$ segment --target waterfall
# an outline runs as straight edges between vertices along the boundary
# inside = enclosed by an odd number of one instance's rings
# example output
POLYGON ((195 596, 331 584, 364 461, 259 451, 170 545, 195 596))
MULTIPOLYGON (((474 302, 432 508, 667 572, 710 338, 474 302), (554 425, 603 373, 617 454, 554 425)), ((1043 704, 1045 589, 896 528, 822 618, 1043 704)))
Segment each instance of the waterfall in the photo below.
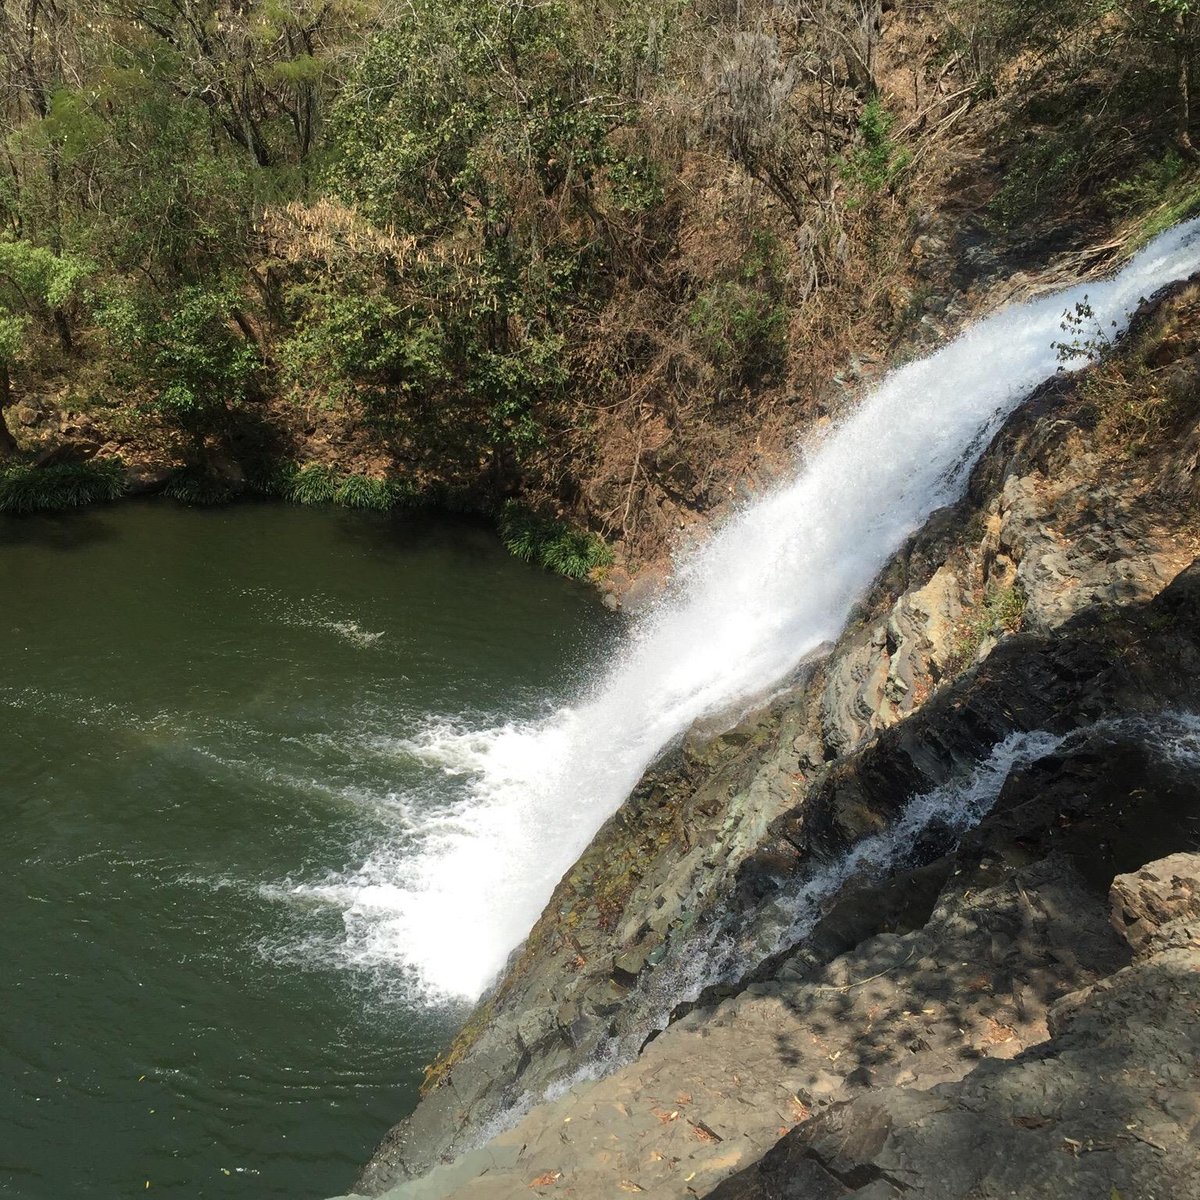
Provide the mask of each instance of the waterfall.
POLYGON ((426 995, 474 998, 492 980, 536 920, 556 884, 658 754, 701 719, 732 716, 782 683, 808 653, 838 635, 850 609, 894 551, 936 509, 960 497, 970 469, 1002 422, 1035 386, 1055 373, 1063 313, 1085 299, 1097 328, 1110 336, 1124 327, 1133 308, 1163 285, 1200 269, 1200 219, 1166 232, 1141 251, 1118 275, 1004 309, 973 325, 941 350, 888 375, 838 427, 809 449, 793 478, 733 514, 707 542, 683 558, 662 601, 638 620, 613 660, 575 702, 539 722, 472 728, 452 719, 432 723, 405 748, 433 767, 460 776, 459 800, 426 815, 404 847, 379 847, 358 866, 303 889, 341 908, 346 928, 345 954, 354 962, 402 965, 426 995))

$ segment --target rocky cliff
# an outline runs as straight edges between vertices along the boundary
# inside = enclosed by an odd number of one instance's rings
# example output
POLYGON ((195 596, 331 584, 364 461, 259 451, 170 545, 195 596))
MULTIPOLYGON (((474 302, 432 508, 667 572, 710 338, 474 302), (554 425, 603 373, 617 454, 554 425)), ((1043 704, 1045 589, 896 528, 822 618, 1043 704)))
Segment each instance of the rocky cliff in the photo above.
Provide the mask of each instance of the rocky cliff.
POLYGON ((975 469, 965 499, 936 515, 892 560, 835 644, 764 708, 717 736, 699 731, 646 777, 562 882, 527 941, 430 1077, 421 1107, 387 1138, 357 1189, 400 1197, 651 1194, 740 1197, 939 1195, 1196 1195, 1195 1105, 1195 1054, 1187 1030, 1196 1010, 1194 913, 1173 916, 1194 865, 1174 866, 1162 900, 1149 884, 1118 880, 1120 936, 1109 924, 1105 896, 1113 878, 1194 845, 1200 812, 1199 725, 1184 714, 1200 709, 1200 339, 1197 286, 1185 284, 1143 308, 1117 356, 1080 377, 1045 384, 1002 429, 975 469))

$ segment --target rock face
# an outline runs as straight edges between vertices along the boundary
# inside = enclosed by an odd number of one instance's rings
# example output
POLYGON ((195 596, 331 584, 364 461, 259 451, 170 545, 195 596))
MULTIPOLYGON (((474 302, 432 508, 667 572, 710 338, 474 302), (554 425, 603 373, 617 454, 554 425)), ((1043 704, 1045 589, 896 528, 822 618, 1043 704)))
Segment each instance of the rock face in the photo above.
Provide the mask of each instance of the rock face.
MULTIPOLYGON (((1097 877, 1108 869, 1097 849, 1126 835, 1120 854, 1175 840, 1200 809, 1200 743, 1186 725, 1101 731, 1070 738, 1059 750, 1010 775, 991 813, 952 853, 881 882, 845 890, 798 952, 781 957, 771 974, 711 1008, 698 1006, 649 1043, 637 1059, 599 1082, 580 1082, 477 1150, 387 1193, 389 1200, 503 1200, 533 1192, 600 1199, 624 1190, 662 1198, 700 1196, 745 1167, 712 1195, 727 1200, 838 1196, 894 1178, 915 1189, 942 1153, 965 1157, 940 1196, 1040 1195, 1013 1171, 992 1181, 990 1153, 930 1143, 929 1158, 893 1175, 880 1133, 911 1119, 920 1125, 916 1140, 949 1109, 942 1098, 962 1084, 964 1112, 935 1136, 990 1137, 995 1114, 975 1123, 975 1103, 1005 1106, 1000 1124, 1017 1139, 1056 1124, 1059 1149, 1074 1155, 1125 1148, 1132 1135, 1110 1147, 1093 1130, 1118 1120, 1165 1146, 1159 1103, 1182 1061, 1194 1069, 1196 1048, 1176 1025, 1196 998, 1200 975, 1177 997, 1169 987, 1156 1003, 1158 975, 1137 975, 1136 967, 1161 951, 1183 949, 1188 970, 1196 971, 1198 856, 1177 855, 1117 879, 1112 888, 1112 915, 1097 877), (1111 993, 1104 1016, 1085 1019, 1107 1039, 1098 1057, 1064 1052, 1074 1074, 1059 1071, 1051 1033, 1084 1028, 1079 1013, 1111 993), (1076 1098, 1123 1080, 1119 1061, 1146 1087, 1079 1117, 1076 1098), (862 1158, 823 1163, 821 1146, 844 1141, 862 1158), (1133 941, 1117 934, 1135 912, 1133 941), (1141 1005, 1144 1031, 1126 1020, 1141 1005)), ((1129 1194, 1188 1195, 1164 1189, 1175 1174, 1152 1176, 1153 1156, 1130 1179, 1159 1179, 1164 1187, 1129 1194)), ((1085 1195, 1083 1172, 1046 1196, 1085 1195)), ((1198 1081, 1178 1077, 1190 1098, 1198 1081)))
POLYGON ((1113 924, 1136 952, 1145 952, 1164 926, 1176 920, 1200 920, 1200 885, 1198 881, 1196 856, 1191 854, 1175 854, 1151 864, 1134 873, 1117 877, 1114 881, 1111 895, 1113 924))
MULTIPOLYGON (((768 1151, 788 1126, 799 1128, 733 1186, 760 1189, 728 1196, 892 1195, 888 1188, 916 1188, 950 1146, 1052 1147, 1052 1129, 1081 1186, 1114 1149, 1083 1149, 1063 1107, 1093 1069, 1115 1069, 1118 1007, 1143 984, 1100 982, 1154 976, 1110 926, 1104 895, 1112 879, 1193 844, 1199 812, 1193 726, 1163 713, 1200 708, 1200 531, 1195 510, 1200 365, 1166 364, 1192 379, 1160 440, 1136 458, 1104 445, 1087 382, 1052 380, 1003 428, 973 474, 965 500, 935 516, 893 559, 834 647, 767 708, 716 737, 697 734, 648 776, 562 882, 529 938, 432 1075, 419 1109, 390 1135, 358 1183, 359 1192, 400 1197, 653 1194, 702 1196, 768 1151), (1016 764, 986 805, 972 798, 981 762, 1034 736, 1054 739, 1016 764), (1110 1016, 1084 1019, 1091 1041, 1045 1050, 1068 995, 1083 995, 1110 1016), (809 1190, 783 1191, 772 1166, 806 1130, 827 1139, 787 1158, 809 1190), (1015 1126, 1002 1106, 1041 1085, 1049 1098, 1015 1126), (1074 1073, 1060 1095, 1033 1066, 1058 1054, 1074 1073), (905 831, 904 854, 879 855, 893 828, 905 831), (916 821, 915 797, 943 797, 928 820, 916 821), (970 820, 955 815, 967 803, 981 803, 970 820)), ((1187 872, 1164 875, 1122 894, 1119 929, 1139 946, 1155 942, 1163 914, 1192 904, 1187 872)), ((978 1153, 963 1167, 938 1195, 1042 1194, 992 1182, 978 1153)), ((1189 1194, 1150 1180, 1140 1155, 1164 1153, 1133 1137, 1126 1196, 1189 1194)), ((1142 345, 1170 307, 1193 303, 1187 291, 1145 313, 1130 338, 1142 345)), ((1160 1017, 1129 1030, 1148 1055, 1154 1030, 1185 1011, 1163 996, 1160 1017)), ((1147 1097, 1141 1076, 1129 1081, 1131 1104, 1147 1097)), ((1116 1096, 1096 1121, 1118 1121, 1116 1096)))
POLYGON ((1049 1009, 1050 1040, 1009 1060, 985 1059, 960 1080, 924 1089, 889 1085, 833 1107, 789 1132, 760 1162, 710 1192, 711 1200, 821 1200, 836 1197, 888 1200, 915 1195, 932 1198, 1011 1197, 1075 1200, 1083 1196, 1155 1196, 1191 1200, 1200 1195, 1200 931, 1195 899, 1200 893, 1200 855, 1177 854, 1113 882, 1115 922, 1131 936, 1136 961, 1096 984, 1063 997, 1049 1009))

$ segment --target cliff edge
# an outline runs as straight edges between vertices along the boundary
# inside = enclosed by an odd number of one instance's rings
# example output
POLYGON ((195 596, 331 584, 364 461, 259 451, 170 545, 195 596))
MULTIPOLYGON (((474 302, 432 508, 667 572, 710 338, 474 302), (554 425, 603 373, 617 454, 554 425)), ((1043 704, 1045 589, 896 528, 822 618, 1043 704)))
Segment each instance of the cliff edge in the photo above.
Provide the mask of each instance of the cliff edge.
POLYGON ((431 1076, 420 1108, 390 1135, 358 1183, 359 1192, 402 1198, 646 1194, 733 1197, 941 1195, 1072 1195, 1099 1170, 1111 1195, 1191 1195, 1194 1118, 1159 1093, 1197 1094, 1183 1020, 1195 978, 1168 989, 1165 975, 1195 972, 1195 947, 1173 926, 1169 949, 1136 955, 1109 925, 1105 895, 1114 878, 1193 845, 1200 808, 1197 722, 1187 714, 1200 709, 1200 477, 1200 291, 1185 283, 1143 307, 1117 354, 1079 377, 1050 380, 1008 421, 974 470, 965 499, 935 515, 893 558, 836 643, 766 707, 715 737, 699 731, 651 772, 560 884, 536 927, 431 1076), (1177 1051, 1155 1062, 1161 1029, 1176 1030, 1177 1051))

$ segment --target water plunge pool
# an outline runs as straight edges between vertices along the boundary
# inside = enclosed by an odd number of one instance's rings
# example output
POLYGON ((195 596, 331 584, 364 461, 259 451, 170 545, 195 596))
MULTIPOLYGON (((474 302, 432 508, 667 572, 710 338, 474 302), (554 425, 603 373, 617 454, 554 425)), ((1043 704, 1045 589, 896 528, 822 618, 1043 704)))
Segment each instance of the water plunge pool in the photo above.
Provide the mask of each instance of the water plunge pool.
POLYGON ((150 1191, 180 1197, 321 1197, 346 1190, 384 1131, 414 1105, 421 1072, 464 1017, 463 1002, 433 1002, 404 964, 403 949, 374 928, 376 901, 361 866, 383 854, 395 874, 461 802, 462 771, 422 753, 422 736, 441 722, 479 727, 536 719, 573 690, 616 626, 587 590, 513 561, 487 531, 465 522, 255 504, 209 511, 138 502, 58 518, 0 519, 0 834, 6 957, 0 977, 0 1194, 115 1198, 150 1191))

